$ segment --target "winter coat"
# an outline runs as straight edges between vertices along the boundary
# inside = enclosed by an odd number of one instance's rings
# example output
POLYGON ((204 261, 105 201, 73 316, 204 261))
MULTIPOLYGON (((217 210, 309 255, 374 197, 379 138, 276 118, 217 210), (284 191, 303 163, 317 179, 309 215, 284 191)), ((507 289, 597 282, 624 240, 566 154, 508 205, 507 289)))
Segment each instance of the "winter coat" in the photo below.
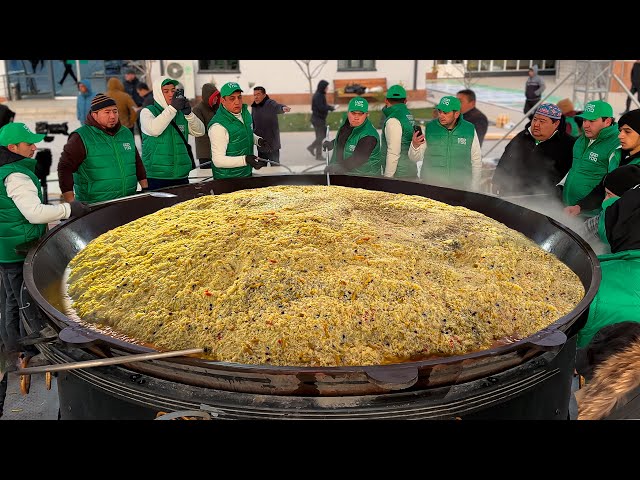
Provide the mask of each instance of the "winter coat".
POLYGON ((132 128, 135 125, 138 115, 136 110, 137 106, 132 97, 125 92, 124 86, 121 80, 115 77, 111 77, 107 83, 107 90, 103 93, 107 96, 115 100, 119 115, 119 119, 122 125, 128 128, 132 128))
POLYGON ((84 92, 79 92, 77 97, 76 108, 76 116, 81 125, 84 125, 86 121, 86 118, 90 111, 91 103, 96 94, 91 88, 91 83, 89 79, 85 79, 78 82, 85 85, 88 91, 84 92))
MULTIPOLYGON (((206 83, 202 85, 201 97, 201 101, 193 107, 192 111, 203 123, 208 130, 209 123, 219 108, 220 102, 219 94, 216 103, 210 107, 209 100, 213 93, 218 92, 216 86, 211 83, 206 83)), ((199 159, 211 159, 211 145, 209 136, 207 134, 195 138, 196 156, 199 159)))
POLYGON ((280 150, 281 146, 279 125, 277 115, 285 113, 283 109, 286 105, 281 104, 273 100, 267 94, 259 105, 254 101, 251 106, 251 111, 253 122, 253 129, 255 134, 263 138, 273 148, 269 151, 275 151, 280 150))
POLYGON ((508 143, 495 169, 492 182, 501 195, 525 195, 541 193, 547 193, 556 195, 556 185, 567 173, 571 167, 573 146, 576 140, 558 130, 548 140, 537 143, 535 139, 530 133, 530 123, 508 143))
POLYGON ((322 124, 326 122, 326 119, 329 112, 334 110, 333 106, 327 104, 326 97, 326 89, 329 84, 326 80, 319 80, 316 91, 313 95, 312 100, 312 109, 311 124, 322 124))

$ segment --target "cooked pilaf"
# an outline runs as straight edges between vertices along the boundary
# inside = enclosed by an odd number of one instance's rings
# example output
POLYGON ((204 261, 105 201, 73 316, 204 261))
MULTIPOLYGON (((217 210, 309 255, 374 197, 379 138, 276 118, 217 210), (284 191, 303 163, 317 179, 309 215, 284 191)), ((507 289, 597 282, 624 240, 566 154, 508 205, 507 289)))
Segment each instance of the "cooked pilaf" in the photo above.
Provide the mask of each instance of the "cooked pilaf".
POLYGON ((68 291, 75 311, 81 318, 165 350, 204 347, 208 359, 230 362, 296 366, 347 366, 381 364, 482 350, 535 333, 572 310, 585 294, 580 280, 567 266, 520 233, 480 213, 417 196, 335 186, 276 186, 201 197, 161 210, 114 229, 94 239, 71 260, 68 291))

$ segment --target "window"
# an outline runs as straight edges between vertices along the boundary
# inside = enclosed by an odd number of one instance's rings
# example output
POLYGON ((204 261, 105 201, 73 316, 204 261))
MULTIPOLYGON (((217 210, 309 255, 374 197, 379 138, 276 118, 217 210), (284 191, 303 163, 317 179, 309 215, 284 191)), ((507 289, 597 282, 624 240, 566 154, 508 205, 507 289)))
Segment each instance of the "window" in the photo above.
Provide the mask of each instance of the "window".
POLYGON ((239 72, 239 60, 198 60, 199 72, 216 72, 220 73, 239 72))
POLYGON ((375 71, 375 60, 338 60, 338 71, 375 71))

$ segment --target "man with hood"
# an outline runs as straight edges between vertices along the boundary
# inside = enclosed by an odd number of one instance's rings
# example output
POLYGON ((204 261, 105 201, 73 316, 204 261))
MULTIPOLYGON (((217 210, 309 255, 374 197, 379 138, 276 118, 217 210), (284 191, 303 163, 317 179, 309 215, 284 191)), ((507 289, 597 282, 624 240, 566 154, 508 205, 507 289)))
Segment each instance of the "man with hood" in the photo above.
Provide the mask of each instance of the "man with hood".
POLYGON ((97 93, 92 101, 91 110, 86 119, 86 123, 70 134, 62 152, 58 165, 58 173, 60 189, 66 202, 70 202, 76 199, 90 203, 109 200, 135 194, 138 182, 143 190, 148 187, 145 169, 136 147, 132 133, 120 123, 115 100, 101 93, 97 93))
POLYGON ((46 232, 48 224, 59 220, 82 216, 89 212, 88 206, 79 201, 50 205, 43 202, 43 194, 40 181, 35 174, 36 161, 33 157, 36 150, 36 143, 42 141, 45 135, 33 133, 25 124, 11 122, 0 129, 0 266, 1 286, 5 292, 3 299, 4 309, 0 313, 0 338, 4 349, 2 353, 13 366, 20 356, 28 355, 27 349, 20 355, 20 327, 19 310, 30 301, 29 294, 23 288, 23 273, 24 263, 30 244, 38 241, 46 232))
POLYGON ((90 111, 91 102, 95 95, 91 88, 90 80, 84 79, 78 82, 78 88, 79 92, 77 98, 76 107, 76 111, 77 119, 80 123, 80 125, 84 125, 87 117, 90 111))
POLYGON ((111 77, 107 82, 107 89, 104 93, 105 95, 114 99, 117 106, 120 123, 127 128, 133 133, 135 132, 135 127, 138 116, 138 107, 132 97, 127 93, 121 80, 115 77, 111 77))
POLYGON ((189 100, 183 95, 174 95, 179 82, 166 76, 161 76, 153 83, 153 92, 154 104, 141 109, 141 129, 143 146, 142 158, 147 174, 149 185, 151 190, 177 185, 184 185, 189 183, 188 175, 194 165, 188 142, 188 136, 200 137, 205 134, 205 125, 192 111, 189 100))
MULTIPOLYGON (((608 172, 611 172, 621 166, 632 164, 640 164, 640 109, 636 109, 625 114, 619 119, 618 126, 619 132, 617 137, 620 144, 613 152, 609 159, 608 172)), ((588 211, 599 208, 605 196, 604 180, 606 175, 601 182, 594 187, 592 191, 573 206, 566 207, 564 211, 571 215, 577 215, 584 211, 588 211)))
MULTIPOLYGON (((202 87, 201 98, 200 102, 193 107, 193 112, 203 123, 207 132, 209 123, 219 108, 220 100, 220 93, 216 86, 212 83, 205 83, 202 87)), ((208 134, 195 138, 196 154, 201 169, 207 169, 212 168, 211 157, 211 144, 208 134)))
MULTIPOLYGON (((533 65, 528 71, 528 77, 525 86, 525 98, 524 113, 527 114, 541 99, 542 94, 546 87, 545 83, 541 76, 538 75, 538 65, 533 65)), ((529 118, 533 119, 533 112, 529 114, 529 118)))
POLYGON ((220 179, 244 177, 251 177, 253 169, 260 169, 268 163, 254 155, 254 145, 268 150, 269 146, 261 137, 253 133, 252 117, 246 104, 243 103, 242 95, 243 91, 236 82, 228 82, 220 89, 221 105, 208 125, 208 133, 212 147, 212 171, 214 179, 220 179))
POLYGON ((562 200, 565 206, 571 206, 565 212, 572 215, 594 216, 599 212, 599 208, 584 211, 576 205, 591 192, 602 180, 609 170, 609 163, 615 150, 621 145, 618 136, 619 131, 613 116, 613 109, 610 104, 601 100, 594 100, 586 104, 583 113, 576 116, 583 119, 583 132, 577 139, 574 145, 573 152, 572 166, 564 179, 559 182, 562 187, 562 200))
POLYGON ((315 139, 313 143, 307 147, 308 152, 315 156, 316 160, 323 160, 322 155, 322 143, 326 135, 326 119, 330 111, 334 111, 335 107, 327 104, 326 95, 329 83, 327 80, 320 80, 317 85, 317 89, 312 98, 312 111, 311 122, 314 128, 315 135, 315 139))
POLYGON ((383 160, 381 155, 380 138, 376 129, 368 118, 368 101, 362 97, 353 97, 349 103, 346 117, 333 141, 325 140, 323 144, 323 149, 333 151, 328 165, 325 169, 325 173, 334 174, 362 175, 371 176, 381 176, 383 160))
POLYGON ((264 139, 271 148, 265 149, 258 147, 258 156, 275 162, 279 162, 281 145, 279 125, 277 115, 289 112, 291 109, 289 106, 279 103, 269 97, 264 87, 257 85, 254 89, 254 101, 251 106, 251 111, 253 122, 254 133, 264 139))
POLYGON ((544 193, 559 197, 556 185, 567 173, 571 167, 573 147, 576 139, 566 133, 563 116, 559 107, 551 103, 543 103, 536 110, 531 122, 508 143, 495 169, 492 180, 492 191, 499 195, 527 195, 544 193))

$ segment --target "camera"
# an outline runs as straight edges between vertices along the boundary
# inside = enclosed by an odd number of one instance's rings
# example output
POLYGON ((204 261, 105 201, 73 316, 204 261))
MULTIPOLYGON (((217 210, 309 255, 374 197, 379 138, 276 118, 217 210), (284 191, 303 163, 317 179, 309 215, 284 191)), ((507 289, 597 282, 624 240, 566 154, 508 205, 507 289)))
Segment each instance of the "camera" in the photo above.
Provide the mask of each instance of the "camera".
POLYGON ((184 98, 184 89, 177 88, 175 91, 174 96, 174 98, 184 98))
POLYGON ((47 134, 55 135, 56 134, 69 135, 68 130, 68 122, 58 123, 49 123, 45 121, 36 122, 35 133, 41 134, 45 134, 44 141, 49 142, 53 141, 53 137, 47 134))
POLYGON ((420 125, 414 125, 413 128, 414 131, 421 135, 422 135, 422 130, 420 125))

